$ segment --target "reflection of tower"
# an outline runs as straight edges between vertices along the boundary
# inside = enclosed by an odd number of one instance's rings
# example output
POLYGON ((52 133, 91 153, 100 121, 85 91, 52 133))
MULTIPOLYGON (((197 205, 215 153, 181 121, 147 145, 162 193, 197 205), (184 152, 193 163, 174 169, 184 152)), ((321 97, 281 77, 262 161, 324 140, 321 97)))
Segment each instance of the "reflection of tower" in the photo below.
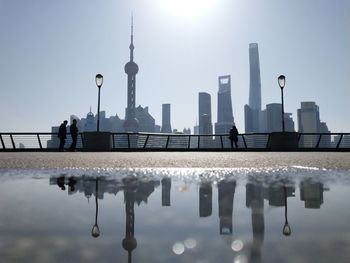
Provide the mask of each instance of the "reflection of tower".
POLYGON ((199 216, 202 217, 207 217, 211 215, 212 213, 212 186, 210 182, 203 182, 200 184, 199 193, 199 216))
POLYGON ((170 133, 172 132, 171 127, 171 122, 170 117, 171 119, 171 113, 170 104, 162 104, 162 125, 161 132, 164 133, 170 133))
POLYGON ((171 178, 165 177, 161 180, 162 188, 162 206, 170 206, 171 204, 170 198, 171 184, 171 178))
POLYGON ((305 180, 300 183, 300 197, 301 201, 304 201, 305 207, 306 208, 310 208, 319 209, 321 205, 322 203, 323 205, 323 194, 324 188, 322 183, 318 182, 314 182, 307 180, 305 180))
POLYGON ((134 212, 134 206, 135 196, 136 187, 128 187, 128 188, 124 190, 125 211, 126 215, 126 224, 125 237, 122 242, 122 245, 124 249, 128 251, 128 262, 131 263, 132 261, 132 250, 134 250, 137 246, 137 241, 135 237, 134 236, 134 225, 135 221, 134 212))
POLYGON ((220 229, 220 234, 232 234, 232 221, 233 203, 236 184, 236 182, 234 181, 228 181, 224 180, 218 183, 218 195, 219 207, 220 229))
POLYGON ((232 107, 231 94, 231 77, 232 76, 229 75, 225 76, 220 76, 219 79, 218 103, 217 119, 217 123, 215 125, 215 132, 216 134, 223 133, 228 133, 234 122, 232 107))
POLYGON ((124 126, 125 131, 130 132, 137 132, 138 130, 138 122, 136 118, 135 117, 135 107, 136 85, 136 73, 137 75, 139 69, 137 64, 133 61, 134 56, 133 53, 134 49, 133 40, 133 22, 132 20, 131 27, 131 43, 129 47, 130 49, 130 61, 126 63, 125 68, 125 72, 128 76, 128 87, 127 102, 126 115, 125 119, 124 126))
POLYGON ((261 262, 261 250, 264 239, 264 188, 260 185, 253 184, 249 182, 246 186, 246 206, 251 208, 252 232, 253 230, 253 241, 251 249, 250 262, 255 263, 261 262))

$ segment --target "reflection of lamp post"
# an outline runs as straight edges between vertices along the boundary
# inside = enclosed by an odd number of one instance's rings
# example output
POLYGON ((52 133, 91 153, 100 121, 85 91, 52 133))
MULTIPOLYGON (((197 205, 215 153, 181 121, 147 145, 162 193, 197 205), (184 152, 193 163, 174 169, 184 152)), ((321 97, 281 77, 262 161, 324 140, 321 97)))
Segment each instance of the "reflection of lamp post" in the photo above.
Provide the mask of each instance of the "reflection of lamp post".
POLYGON ((97 74, 95 78, 96 84, 98 88, 98 108, 97 112, 98 110, 97 121, 97 132, 101 131, 100 130, 99 122, 100 120, 100 89, 103 83, 103 76, 101 74, 97 74))
POLYGON ((97 197, 98 189, 98 181, 96 178, 96 183, 95 200, 96 207, 95 218, 95 223, 91 231, 91 233, 92 237, 96 238, 99 237, 100 233, 100 231, 97 223, 98 213, 98 195, 97 197))
POLYGON ((285 223, 283 229, 283 235, 288 236, 292 235, 291 234, 291 229, 288 223, 287 216, 287 189, 284 185, 285 204, 285 223))
POLYGON ((278 83, 280 87, 281 91, 282 110, 282 131, 285 132, 284 114, 284 106, 283 91, 285 84, 285 77, 284 75, 280 75, 278 78, 278 83))

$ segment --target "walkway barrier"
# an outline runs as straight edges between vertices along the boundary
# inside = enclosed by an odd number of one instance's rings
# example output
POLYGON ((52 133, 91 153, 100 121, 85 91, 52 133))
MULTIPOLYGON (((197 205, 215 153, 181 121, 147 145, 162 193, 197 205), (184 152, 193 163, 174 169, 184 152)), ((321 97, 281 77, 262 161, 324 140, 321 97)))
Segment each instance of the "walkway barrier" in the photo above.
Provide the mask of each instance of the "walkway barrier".
MULTIPOLYGON (((173 134, 155 133, 111 133, 112 139, 112 151, 227 151, 231 150, 231 145, 227 134, 199 135, 173 134)), ((38 133, 0 133, 0 151, 54 151, 58 150, 59 140, 56 133, 49 133, 42 132, 38 133)), ((299 146, 298 150, 303 151, 350 151, 350 133, 299 133, 299 146)), ((233 150, 246 151, 269 151, 269 146, 270 133, 247 133, 238 135, 238 148, 233 147, 233 150)), ((83 133, 79 133, 77 145, 77 150, 82 152, 84 143, 83 133)), ((72 141, 68 132, 65 147, 68 149, 72 141)))

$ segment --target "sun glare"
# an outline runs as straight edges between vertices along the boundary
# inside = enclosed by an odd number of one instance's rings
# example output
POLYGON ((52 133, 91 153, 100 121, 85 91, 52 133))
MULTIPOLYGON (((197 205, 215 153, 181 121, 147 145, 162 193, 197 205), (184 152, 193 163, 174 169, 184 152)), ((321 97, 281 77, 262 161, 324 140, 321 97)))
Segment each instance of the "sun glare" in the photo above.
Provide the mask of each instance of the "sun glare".
POLYGON ((218 0, 158 0, 163 7, 168 12, 179 17, 186 18, 192 18, 201 16, 208 12, 213 6, 214 2, 218 0))

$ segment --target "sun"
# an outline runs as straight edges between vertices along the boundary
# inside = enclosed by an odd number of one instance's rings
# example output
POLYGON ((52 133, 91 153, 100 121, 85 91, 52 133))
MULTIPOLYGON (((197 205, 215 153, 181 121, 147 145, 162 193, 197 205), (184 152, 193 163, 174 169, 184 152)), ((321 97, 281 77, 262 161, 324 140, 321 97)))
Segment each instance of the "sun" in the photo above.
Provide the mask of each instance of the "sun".
POLYGON ((186 18, 192 18, 201 16, 207 13, 213 6, 216 0, 158 0, 161 6, 168 12, 179 17, 186 18))

